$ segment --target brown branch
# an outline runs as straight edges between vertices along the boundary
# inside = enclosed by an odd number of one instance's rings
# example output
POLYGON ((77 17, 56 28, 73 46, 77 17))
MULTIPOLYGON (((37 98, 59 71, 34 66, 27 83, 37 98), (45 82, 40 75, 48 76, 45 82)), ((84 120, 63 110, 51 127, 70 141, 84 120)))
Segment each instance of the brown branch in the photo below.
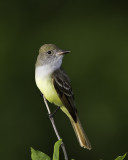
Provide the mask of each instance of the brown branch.
MULTIPOLYGON (((59 141, 61 139, 55 124, 54 120, 52 116, 49 116, 51 122, 56 135, 59 141)), ((65 160, 68 160, 68 158, 67 154, 66 149, 63 142, 62 141, 61 148, 62 148, 65 160)), ((46 105, 47 110, 49 115, 51 115, 51 112, 48 105, 46 98, 43 96, 45 105, 46 105)))

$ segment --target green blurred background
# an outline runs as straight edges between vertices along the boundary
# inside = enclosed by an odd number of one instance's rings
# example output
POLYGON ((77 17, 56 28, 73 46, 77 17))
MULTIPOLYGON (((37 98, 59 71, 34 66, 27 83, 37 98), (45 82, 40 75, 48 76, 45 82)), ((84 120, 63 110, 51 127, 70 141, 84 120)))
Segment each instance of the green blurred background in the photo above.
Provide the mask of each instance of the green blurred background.
MULTIPOLYGON (((0 159, 21 160, 30 159, 30 147, 43 151, 51 157, 53 150, 53 144, 57 140, 48 117, 47 112, 42 99, 35 83, 34 76, 35 61, 38 54, 38 50, 41 45, 45 43, 54 43, 63 49, 71 50, 71 53, 64 58, 64 68, 70 77, 75 95, 79 116, 87 134, 92 144, 93 149, 89 151, 80 147, 78 143, 68 118, 60 111, 56 114, 55 118, 56 124, 65 144, 69 157, 78 160, 83 159, 92 160, 105 159, 103 160, 113 159, 120 155, 124 154, 128 149, 128 6, 125 1, 116 2, 118 1, 97 0, 85 1, 80 0, 78 1, 56 0, 52 1, 48 0, 1 0, 0 3, 0 95, 1 98, 0 103, 0 159)), ((63 159, 63 155, 61 151, 61 159, 63 159)), ((56 108, 51 107, 52 111, 56 108)))

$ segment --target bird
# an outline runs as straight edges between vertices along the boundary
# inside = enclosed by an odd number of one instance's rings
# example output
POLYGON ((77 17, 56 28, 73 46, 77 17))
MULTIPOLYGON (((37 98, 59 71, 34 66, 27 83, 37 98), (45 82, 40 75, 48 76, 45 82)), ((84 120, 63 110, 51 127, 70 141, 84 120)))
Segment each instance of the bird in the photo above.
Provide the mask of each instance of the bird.
POLYGON ((76 108, 74 94, 71 87, 70 80, 68 76, 65 72, 62 67, 62 62, 64 55, 65 55, 71 51, 61 49, 54 44, 45 44, 40 47, 35 66, 35 81, 38 88, 43 95, 46 99, 49 102, 54 104, 60 108, 68 117, 72 125, 79 143, 81 147, 91 150, 91 143, 90 143, 88 138, 84 131, 84 130, 78 117, 77 110, 76 108))

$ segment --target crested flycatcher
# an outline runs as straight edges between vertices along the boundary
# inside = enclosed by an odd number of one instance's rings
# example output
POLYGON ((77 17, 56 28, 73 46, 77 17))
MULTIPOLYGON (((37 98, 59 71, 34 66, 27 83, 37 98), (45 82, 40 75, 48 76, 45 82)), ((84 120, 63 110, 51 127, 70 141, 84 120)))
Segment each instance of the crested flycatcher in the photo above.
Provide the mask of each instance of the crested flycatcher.
POLYGON ((70 81, 68 77, 64 71, 61 66, 63 57, 65 54, 71 52, 69 51, 59 49, 56 45, 52 44, 44 44, 39 50, 39 55, 38 55, 35 67, 35 78, 36 84, 39 89, 44 96, 49 102, 53 103, 58 106, 60 106, 60 108, 69 118, 73 127, 81 147, 82 147, 86 148, 90 150, 91 149, 91 145, 82 127, 79 119, 77 115, 77 112, 76 107, 74 101, 74 96, 71 85, 70 86, 70 81))

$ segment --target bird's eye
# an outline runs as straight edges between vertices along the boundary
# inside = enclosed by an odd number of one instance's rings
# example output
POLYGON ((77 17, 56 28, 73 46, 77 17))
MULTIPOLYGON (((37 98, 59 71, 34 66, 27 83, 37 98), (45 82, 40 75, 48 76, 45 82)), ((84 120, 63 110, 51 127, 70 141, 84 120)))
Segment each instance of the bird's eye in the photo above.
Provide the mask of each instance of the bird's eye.
POLYGON ((47 54, 51 54, 53 52, 49 51, 48 50, 47 54))

